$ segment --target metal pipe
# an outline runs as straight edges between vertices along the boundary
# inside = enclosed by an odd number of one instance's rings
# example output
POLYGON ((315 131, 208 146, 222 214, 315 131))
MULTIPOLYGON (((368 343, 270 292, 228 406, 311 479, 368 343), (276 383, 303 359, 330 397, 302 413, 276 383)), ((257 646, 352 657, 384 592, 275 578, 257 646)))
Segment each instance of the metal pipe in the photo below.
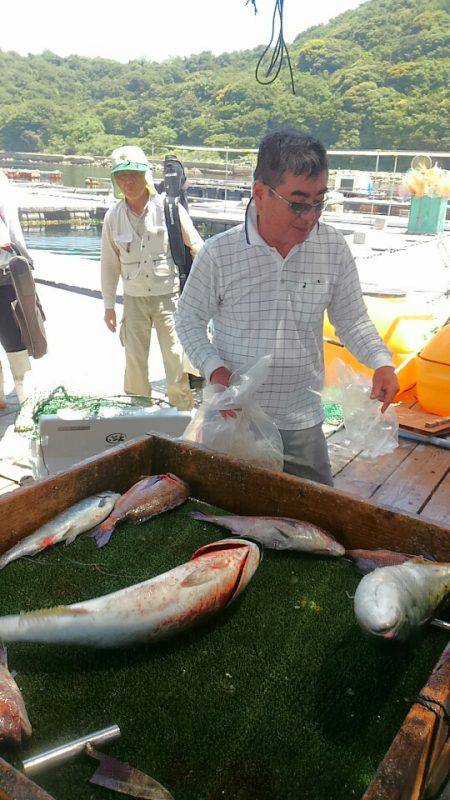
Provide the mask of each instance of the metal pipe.
POLYGON ((57 766, 82 753, 88 743, 97 745, 101 745, 119 738, 121 734, 119 726, 115 724, 106 728, 95 731, 87 735, 71 741, 63 745, 50 749, 23 761, 23 769, 26 775, 33 775, 50 768, 57 766))
POLYGON ((450 632, 450 622, 438 619, 432 619, 430 624, 437 628, 450 632))
POLYGON ((399 428, 398 435, 404 438, 426 444, 434 445, 441 448, 450 450, 450 439, 444 439, 439 437, 433 436, 427 436, 420 434, 415 433, 399 428))

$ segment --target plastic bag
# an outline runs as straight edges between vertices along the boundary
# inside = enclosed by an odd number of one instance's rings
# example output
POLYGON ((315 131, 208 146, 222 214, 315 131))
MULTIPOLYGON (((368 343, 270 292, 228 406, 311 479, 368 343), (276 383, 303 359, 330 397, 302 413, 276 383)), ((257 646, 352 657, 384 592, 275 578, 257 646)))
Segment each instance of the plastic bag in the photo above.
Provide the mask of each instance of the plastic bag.
POLYGON ((255 393, 265 381, 272 358, 270 355, 266 355, 244 371, 238 370, 233 373, 228 388, 218 384, 211 384, 206 387, 203 393, 204 400, 193 419, 184 432, 182 439, 201 444, 210 449, 250 462, 255 466, 278 470, 283 470, 283 443, 277 426, 261 408, 255 399, 255 393), (223 417, 220 411, 233 410, 237 413, 235 417, 223 417))
POLYGON ((336 372, 336 384, 323 389, 322 399, 326 402, 336 402, 342 404, 344 419, 344 425, 348 435, 351 451, 367 458, 374 458, 391 452, 398 447, 398 418, 394 408, 390 407, 381 415, 381 402, 370 398, 372 383, 369 378, 355 371, 338 358, 333 365, 336 372))

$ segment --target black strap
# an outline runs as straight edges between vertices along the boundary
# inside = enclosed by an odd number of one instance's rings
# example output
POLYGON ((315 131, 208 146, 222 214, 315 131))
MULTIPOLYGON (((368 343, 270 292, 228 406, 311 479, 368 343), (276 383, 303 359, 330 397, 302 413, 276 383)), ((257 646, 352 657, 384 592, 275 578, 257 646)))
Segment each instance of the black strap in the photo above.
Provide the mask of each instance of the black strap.
POLYGON ((164 201, 164 209, 166 225, 168 233, 170 249, 173 260, 179 269, 180 279, 180 290, 182 290, 189 274, 192 263, 192 257, 189 250, 184 243, 181 224, 178 207, 178 202, 177 198, 165 196, 164 201))

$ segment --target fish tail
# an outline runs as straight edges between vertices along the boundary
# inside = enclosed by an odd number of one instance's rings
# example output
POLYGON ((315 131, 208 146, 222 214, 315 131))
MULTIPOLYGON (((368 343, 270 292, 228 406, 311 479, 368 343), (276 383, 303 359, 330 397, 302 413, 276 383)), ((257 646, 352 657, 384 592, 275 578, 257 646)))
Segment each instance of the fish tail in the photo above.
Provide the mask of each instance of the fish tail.
POLYGON ((113 532, 115 525, 115 521, 109 522, 109 519, 104 521, 87 533, 87 536, 95 539, 98 548, 105 546, 109 541, 113 532))

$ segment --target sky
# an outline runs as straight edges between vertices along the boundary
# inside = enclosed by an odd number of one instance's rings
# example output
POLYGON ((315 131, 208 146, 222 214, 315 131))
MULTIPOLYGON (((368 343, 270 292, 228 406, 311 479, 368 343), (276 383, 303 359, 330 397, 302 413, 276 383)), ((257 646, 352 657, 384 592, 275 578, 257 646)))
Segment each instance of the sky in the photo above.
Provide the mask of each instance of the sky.
MULTIPOLYGON (((245 0, 78 0, 74 4, 59 0, 19 0, 8 4, 7 18, 0 27, 0 50, 13 50, 23 55, 49 50, 63 57, 73 54, 84 56, 109 58, 126 63, 131 60, 144 58, 156 61, 162 61, 172 56, 185 56, 209 50, 216 55, 225 52, 248 49, 270 42, 272 19, 275 0, 255 0, 258 11, 256 17, 250 1, 246 7, 245 0)), ((361 5, 362 0, 316 0, 306 3, 301 0, 284 0, 284 33, 286 42, 292 41, 298 33, 314 25, 325 22, 343 12, 361 5)))

